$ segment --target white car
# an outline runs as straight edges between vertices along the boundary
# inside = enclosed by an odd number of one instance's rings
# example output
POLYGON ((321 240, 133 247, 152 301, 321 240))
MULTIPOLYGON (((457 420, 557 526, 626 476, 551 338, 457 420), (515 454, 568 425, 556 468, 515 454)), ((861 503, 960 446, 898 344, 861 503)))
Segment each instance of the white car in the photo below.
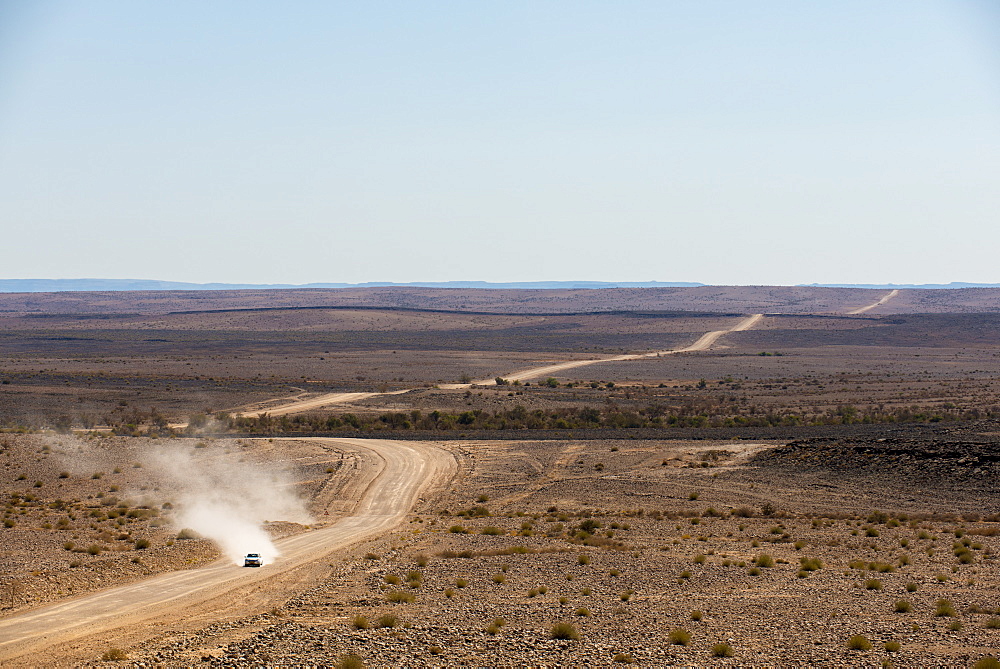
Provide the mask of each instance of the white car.
POLYGON ((258 567, 262 566, 263 562, 260 554, 254 553, 250 553, 245 556, 244 562, 244 567, 258 567))

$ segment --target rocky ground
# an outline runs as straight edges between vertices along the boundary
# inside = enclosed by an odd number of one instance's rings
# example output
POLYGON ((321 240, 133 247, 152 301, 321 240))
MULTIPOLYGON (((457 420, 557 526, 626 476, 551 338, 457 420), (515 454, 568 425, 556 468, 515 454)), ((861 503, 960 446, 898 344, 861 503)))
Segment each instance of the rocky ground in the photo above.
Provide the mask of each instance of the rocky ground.
POLYGON ((267 665, 329 665, 353 654, 371 666, 425 665, 604 664, 632 661, 647 665, 833 665, 970 666, 1000 646, 1000 507, 992 493, 998 482, 985 425, 973 440, 959 433, 946 448, 932 440, 805 440, 791 443, 580 441, 450 444, 459 452, 464 477, 442 498, 426 502, 395 534, 333 561, 327 577, 272 611, 191 633, 170 633, 127 653, 136 664, 232 666, 267 665), (579 639, 551 639, 558 624, 567 624, 579 639), (935 471, 935 478, 914 484, 914 472, 935 471), (872 648, 850 649, 849 642, 859 634, 872 648))

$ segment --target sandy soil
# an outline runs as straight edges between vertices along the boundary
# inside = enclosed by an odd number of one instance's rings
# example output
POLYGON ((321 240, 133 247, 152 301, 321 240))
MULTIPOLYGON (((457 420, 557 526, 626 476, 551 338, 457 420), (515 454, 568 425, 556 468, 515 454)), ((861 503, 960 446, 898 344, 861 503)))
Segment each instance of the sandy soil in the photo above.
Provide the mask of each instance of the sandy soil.
POLYGON ((418 495, 451 479, 455 463, 446 452, 427 445, 355 440, 348 445, 373 451, 380 461, 378 470, 351 513, 325 526, 277 542, 282 556, 260 570, 239 568, 228 557, 196 570, 170 573, 23 613, 0 621, 0 661, 9 666, 56 662, 78 655, 84 659, 109 638, 139 641, 166 621, 175 629, 186 621, 211 617, 214 621, 256 610, 268 598, 268 591, 280 593, 291 584, 302 584, 303 573, 315 574, 317 563, 330 553, 391 529, 409 512, 418 495))

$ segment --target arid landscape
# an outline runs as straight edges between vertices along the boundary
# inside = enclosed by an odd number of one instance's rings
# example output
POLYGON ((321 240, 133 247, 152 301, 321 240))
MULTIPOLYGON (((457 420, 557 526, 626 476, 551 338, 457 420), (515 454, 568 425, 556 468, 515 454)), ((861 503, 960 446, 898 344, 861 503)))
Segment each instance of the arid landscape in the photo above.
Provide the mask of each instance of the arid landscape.
POLYGON ((803 287, 694 287, 581 290, 490 290, 409 288, 0 294, 0 662, 5 666, 429 666, 442 665, 997 666, 1000 627, 1000 289, 880 290, 803 287), (241 567, 248 551, 265 556, 260 570, 241 567))

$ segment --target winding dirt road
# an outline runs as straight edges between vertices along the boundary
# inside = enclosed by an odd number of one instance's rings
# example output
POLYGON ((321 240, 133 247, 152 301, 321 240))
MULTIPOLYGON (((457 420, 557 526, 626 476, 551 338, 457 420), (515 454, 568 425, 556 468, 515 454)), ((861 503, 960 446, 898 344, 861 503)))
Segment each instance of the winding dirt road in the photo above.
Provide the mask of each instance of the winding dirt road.
MULTIPOLYGON (((682 348, 639 354, 626 354, 604 358, 570 361, 513 372, 502 377, 509 381, 526 381, 537 378, 547 377, 566 370, 602 363, 660 357, 673 354, 708 350, 723 336, 732 332, 748 330, 754 326, 763 318, 763 314, 754 314, 741 320, 731 328, 706 333, 691 345, 682 348)), ((272 416, 278 416, 292 414, 338 404, 343 404, 376 396, 402 394, 409 390, 399 390, 385 393, 338 393, 326 394, 266 409, 256 409, 239 413, 243 417, 258 417, 265 413, 272 416)), ((443 384, 439 386, 443 389, 463 389, 475 386, 485 386, 496 385, 496 380, 492 378, 478 380, 467 383, 443 384)))
POLYGON ((856 315, 861 314, 880 306, 884 304, 899 294, 900 290, 898 289, 894 289, 872 304, 847 312, 848 315, 856 315))
POLYGON ((112 640, 127 646, 156 635, 165 626, 183 625, 185 621, 215 621, 263 611, 270 601, 285 601, 289 591, 312 584, 320 561, 333 551, 389 531, 405 518, 421 493, 452 478, 457 466, 451 453, 425 443, 362 439, 312 439, 316 441, 338 442, 373 451, 383 463, 380 471, 366 490, 353 512, 331 525, 275 542, 282 555, 273 565, 253 570, 234 566, 228 557, 202 568, 164 574, 140 582, 70 599, 0 620, 0 665, 48 665, 68 656, 95 658, 95 649, 108 648, 112 640))

